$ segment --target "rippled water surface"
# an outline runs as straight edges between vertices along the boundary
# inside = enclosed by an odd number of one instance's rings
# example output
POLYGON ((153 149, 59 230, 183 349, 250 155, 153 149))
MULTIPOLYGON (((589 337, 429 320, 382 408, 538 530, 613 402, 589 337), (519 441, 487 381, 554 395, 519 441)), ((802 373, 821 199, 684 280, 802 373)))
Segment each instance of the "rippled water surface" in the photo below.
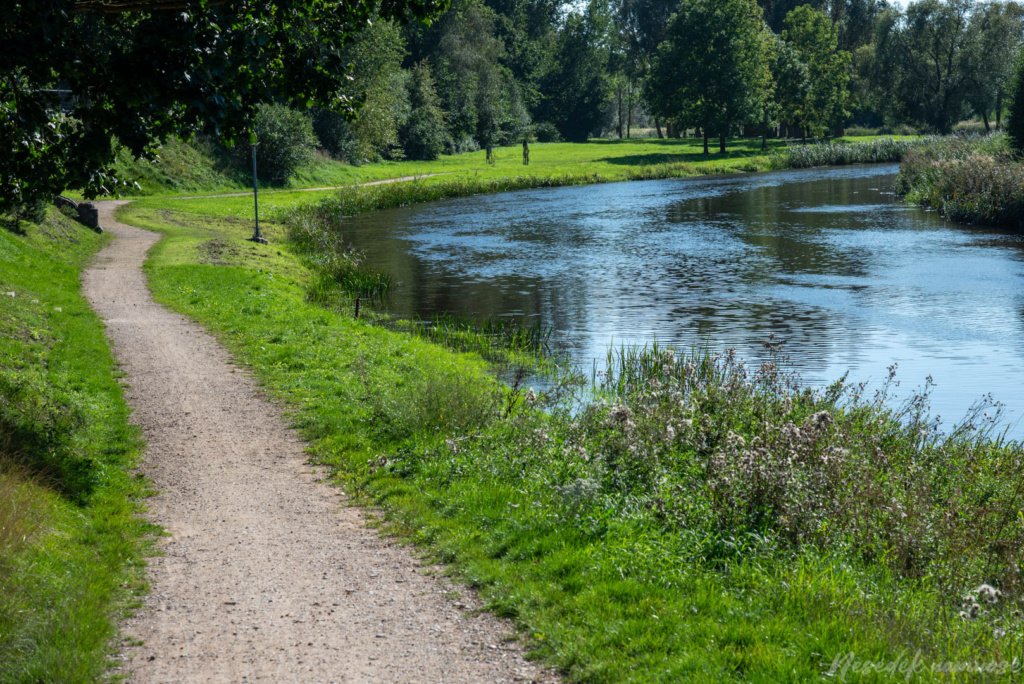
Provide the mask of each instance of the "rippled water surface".
POLYGON ((933 407, 949 424, 986 392, 1006 404, 1013 436, 1024 436, 1024 240, 1012 234, 953 226, 934 215, 905 205, 890 193, 896 167, 875 166, 712 179, 651 181, 529 191, 453 200, 350 219, 345 230, 347 239, 366 253, 369 265, 389 272, 398 284, 390 296, 389 309, 402 316, 428 317, 443 312, 474 318, 507 317, 540 321, 554 330, 554 339, 588 368, 614 343, 666 342, 685 348, 706 343, 716 348, 733 348, 752 362, 764 357, 763 341, 771 334, 782 341, 790 363, 807 383, 824 384, 849 371, 851 380, 878 382, 895 362, 904 393, 922 384, 929 374, 934 380, 933 407))

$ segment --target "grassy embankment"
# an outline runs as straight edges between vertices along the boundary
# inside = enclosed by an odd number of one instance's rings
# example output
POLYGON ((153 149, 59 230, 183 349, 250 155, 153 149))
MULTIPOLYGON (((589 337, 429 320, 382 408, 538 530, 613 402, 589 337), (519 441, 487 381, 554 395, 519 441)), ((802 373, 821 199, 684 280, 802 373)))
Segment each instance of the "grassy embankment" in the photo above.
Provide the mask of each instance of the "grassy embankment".
POLYGON ((105 240, 51 209, 43 223, 0 228, 0 682, 83 682, 100 680, 110 665, 109 656, 118 621, 141 583, 142 546, 147 527, 137 518, 135 501, 144 494, 145 484, 130 473, 141 445, 123 400, 101 324, 79 292, 79 272, 105 240))
MULTIPOLYGON (((890 411, 882 398, 863 400, 855 387, 815 394, 793 385, 773 367, 746 370, 731 357, 675 356, 657 350, 620 356, 596 389, 601 398, 577 413, 553 398, 497 384, 475 354, 460 354, 353 318, 342 296, 335 307, 298 249, 284 243, 284 228, 270 225, 270 248, 243 242, 250 225, 230 217, 198 217, 168 201, 130 205, 122 216, 132 223, 167 233, 146 266, 157 298, 213 330, 290 408, 316 459, 331 466, 348 491, 383 510, 389 529, 418 543, 483 594, 494 610, 515 620, 538 655, 580 681, 803 681, 819 677, 838 663, 865 680, 890 681, 893 671, 863 672, 871 662, 939 668, 971 662, 1001 668, 1024 651, 1017 549, 1024 543, 1022 449, 991 437, 980 414, 946 438, 936 434, 919 399, 901 412, 890 411), (987 581, 1002 593, 975 589, 987 581)), ((304 212, 295 225, 304 238, 324 227, 315 212, 304 212)), ((919 679, 939 678, 938 671, 924 669, 919 679)))
MULTIPOLYGON (((333 209, 351 213, 456 196, 539 187, 775 170, 786 168, 899 160, 909 145, 909 139, 863 137, 839 140, 829 145, 787 147, 776 140, 763 152, 759 140, 732 140, 728 154, 703 156, 699 141, 650 139, 625 141, 594 140, 584 144, 556 143, 532 144, 530 166, 523 166, 520 147, 497 148, 494 165, 485 163, 483 151, 444 157, 432 162, 384 162, 356 167, 322 158, 299 171, 286 188, 268 189, 260 193, 261 214, 266 218, 279 221, 294 206, 330 199, 333 209), (411 176, 423 178, 410 182, 335 190, 304 191, 300 189, 356 184, 411 176)), ((122 168, 127 177, 140 176, 146 193, 159 196, 138 200, 149 206, 170 208, 195 215, 246 218, 252 215, 252 196, 170 200, 169 195, 221 191, 246 191, 244 180, 225 188, 210 156, 177 142, 161 164, 136 163, 122 168)))
POLYGON ((901 171, 897 181, 897 191, 911 201, 936 210, 951 220, 967 224, 1024 229, 1024 161, 1012 155, 1005 134, 985 137, 956 137, 932 140, 909 153, 901 164, 901 171))

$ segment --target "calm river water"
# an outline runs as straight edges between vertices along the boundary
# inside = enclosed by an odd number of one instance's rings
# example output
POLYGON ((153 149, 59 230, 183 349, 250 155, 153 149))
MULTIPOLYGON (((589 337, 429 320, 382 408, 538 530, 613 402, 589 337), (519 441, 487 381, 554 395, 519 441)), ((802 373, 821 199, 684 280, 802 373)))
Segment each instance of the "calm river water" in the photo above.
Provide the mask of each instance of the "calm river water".
POLYGON ((396 315, 427 318, 443 312, 470 318, 507 317, 540 322, 553 329, 554 340, 587 369, 604 357, 609 346, 657 341, 686 349, 698 344, 731 349, 753 362, 766 356, 762 343, 772 334, 783 343, 789 365, 809 384, 822 385, 849 371, 851 380, 879 382, 895 362, 903 394, 934 378, 933 407, 949 426, 986 392, 1005 404, 1012 436, 1024 436, 1024 239, 1008 233, 954 226, 934 215, 905 205, 891 191, 896 167, 888 165, 788 172, 729 178, 634 182, 529 191, 452 200, 353 218, 346 224, 346 239, 367 254, 368 265, 392 274, 396 283, 387 305, 396 315))

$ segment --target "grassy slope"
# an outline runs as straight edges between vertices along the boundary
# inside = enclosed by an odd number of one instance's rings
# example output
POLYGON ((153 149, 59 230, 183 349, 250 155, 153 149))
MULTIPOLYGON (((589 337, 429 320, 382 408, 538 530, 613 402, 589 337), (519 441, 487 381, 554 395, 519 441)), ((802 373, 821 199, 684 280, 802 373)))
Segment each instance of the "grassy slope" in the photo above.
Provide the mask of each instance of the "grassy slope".
MULTIPOLYGON (((30 423, 36 409, 53 404, 59 412, 70 410, 83 418, 69 429, 76 458, 90 459, 95 468, 95 484, 91 494, 80 493, 33 468, 36 454, 15 453, 19 444, 0 438, 0 489, 17 493, 0 501, 0 681, 84 682, 99 679, 106 670, 118 619, 141 580, 141 543, 147 527, 137 519, 134 501, 144 493, 144 484, 130 473, 140 447, 136 431, 131 425, 101 324, 79 292, 79 272, 105 240, 52 210, 41 225, 28 225, 25 236, 0 229, 0 356, 0 372, 15 380, 36 377, 38 394, 27 394, 29 405, 3 407, 7 430, 20 419, 30 423)), ((35 434, 39 441, 19 445, 40 451, 50 448, 45 429, 35 434)))
MULTIPOLYGON (((427 186, 457 182, 482 183, 514 179, 574 178, 578 182, 590 182, 760 171, 771 170, 777 162, 770 155, 786 148, 782 142, 771 141, 767 153, 762 151, 759 140, 733 140, 726 155, 703 156, 699 141, 684 139, 644 140, 593 140, 584 144, 560 143, 533 143, 529 167, 523 165, 520 146, 496 148, 494 164, 486 164, 483 151, 443 157, 433 162, 383 162, 356 167, 322 158, 298 172, 286 188, 263 190, 260 195, 261 212, 268 217, 279 216, 284 209, 332 196, 336 191, 296 192, 300 188, 313 188, 355 184, 400 177, 438 174, 416 182, 427 186)), ((252 196, 225 198, 170 199, 170 195, 182 193, 167 183, 153 183, 146 190, 166 196, 141 200, 146 206, 165 207, 197 215, 246 217, 252 214, 252 196)), ((878 137, 849 138, 852 142, 868 142, 878 137)), ((221 190, 220 184, 212 183, 208 190, 221 190)), ((245 191, 240 184, 235 190, 245 191)))
MULTIPOLYGON (((481 362, 307 303, 304 286, 309 273, 281 242, 280 229, 271 226, 272 247, 260 249, 242 241, 249 228, 241 221, 200 219, 136 205, 123 212, 127 221, 168 234, 147 264, 156 298, 210 328, 289 406, 318 460, 331 465, 350 491, 383 508, 393 530, 424 545, 484 595, 495 610, 518 621, 537 653, 581 681, 804 681, 819 677, 836 658, 852 652, 861 660, 891 660, 921 649, 929 659, 971 660, 1001 648, 988 627, 956 618, 956 597, 942 597, 911 582, 897 583, 881 568, 808 552, 793 556, 737 552, 736 560, 722 565, 693 558, 686 539, 661 527, 647 513, 582 520, 570 519, 553 483, 566 480, 563 460, 537 448, 515 448, 548 428, 544 414, 527 411, 510 420, 484 421, 478 407, 492 414, 509 398, 485 376, 481 362), (213 239, 221 242, 216 251, 201 247, 213 239), (466 438, 465 442, 445 443, 445 437, 466 438)), ((1016 652, 1017 638, 1003 646, 1016 652)), ((865 679, 888 681, 884 673, 865 679)))

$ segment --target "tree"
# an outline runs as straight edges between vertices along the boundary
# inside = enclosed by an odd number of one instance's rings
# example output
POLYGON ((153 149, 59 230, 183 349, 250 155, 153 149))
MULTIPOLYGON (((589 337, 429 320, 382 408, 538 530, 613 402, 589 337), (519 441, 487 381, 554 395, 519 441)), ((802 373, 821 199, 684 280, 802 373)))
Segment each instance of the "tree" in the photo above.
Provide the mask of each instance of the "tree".
POLYGON ((555 124, 564 139, 571 142, 585 142, 591 134, 598 133, 607 121, 606 105, 610 95, 608 64, 609 53, 607 35, 610 20, 598 2, 591 2, 584 13, 570 13, 559 35, 551 69, 543 81, 545 100, 540 111, 544 119, 555 124))
MULTIPOLYGON (((312 128, 310 118, 305 114, 282 105, 262 104, 257 107, 254 117, 252 129, 257 148, 257 155, 260 177, 271 184, 284 184, 298 167, 310 159, 316 147, 317 139, 312 128)), ((249 161, 248 148, 242 147, 237 151, 244 161, 249 161)))
POLYGON ((808 132, 819 138, 829 130, 841 126, 847 116, 848 87, 851 59, 850 53, 838 49, 838 30, 824 13, 805 4, 793 10, 786 16, 782 39, 792 50, 796 59, 805 66, 806 83, 787 94, 791 106, 789 114, 794 117, 792 121, 799 124, 805 137, 808 132))
POLYGON ((769 106, 765 108, 765 123, 778 119, 780 122, 795 123, 800 121, 808 95, 809 86, 811 81, 807 64, 803 61, 795 48, 789 43, 776 36, 772 58, 771 69, 774 92, 769 106))
POLYGON ((1012 3, 993 3, 978 7, 972 15, 968 26, 967 53, 965 62, 966 82, 965 99, 972 109, 983 121, 987 132, 991 130, 990 119, 994 112, 997 128, 1000 124, 1007 89, 1013 72, 1015 57, 1021 48, 1023 7, 1012 3))
POLYGON ((645 90, 646 98, 653 112, 674 119, 680 126, 699 127, 703 133, 705 154, 708 150, 708 136, 713 133, 718 135, 720 152, 726 151, 726 137, 734 127, 747 123, 760 123, 765 99, 770 91, 771 79, 770 67, 772 36, 763 19, 762 12, 754 0, 685 0, 669 22, 666 39, 659 47, 645 90))
POLYGON ((967 86, 968 26, 973 0, 923 0, 908 6, 905 14, 894 10, 882 15, 876 55, 876 87, 887 95, 889 113, 898 119, 915 121, 927 125, 941 133, 948 133, 965 110, 965 94, 967 86))
MULTIPOLYGON (((625 76, 635 84, 642 83, 650 74, 652 63, 658 48, 665 38, 669 20, 679 4, 679 0, 613 0, 614 16, 624 46, 625 56, 623 63, 625 76)), ((655 112, 655 125, 658 137, 663 137, 660 118, 655 112)))
POLYGON ((452 151, 465 151, 513 140, 529 122, 529 115, 520 92, 519 85, 508 68, 501 63, 505 55, 503 43, 496 35, 496 13, 478 0, 455 0, 450 10, 428 31, 416 38, 412 53, 429 58, 436 81, 437 91, 447 116, 452 151))
POLYGON ((1024 50, 1021 50, 1017 58, 1015 72, 1010 90, 1011 99, 1007 124, 1007 131, 1013 149, 1018 156, 1024 155, 1024 50))
POLYGON ((404 39, 397 25, 389 20, 375 20, 358 34, 345 52, 352 74, 349 90, 360 104, 355 117, 328 110, 319 111, 313 123, 323 146, 332 154, 355 164, 391 156, 398 145, 398 130, 408 115, 408 103, 406 99, 406 75, 401 68, 405 53, 404 39))
POLYGON ((6 115, 0 127, 0 211, 18 211, 68 187, 83 189, 89 197, 111 186, 112 137, 139 156, 153 150, 155 144, 175 134, 186 138, 200 131, 226 142, 247 138, 257 105, 268 101, 307 106, 317 103, 336 110, 351 110, 356 103, 347 88, 348 69, 343 50, 374 13, 401 21, 432 16, 444 8, 445 0, 186 0, 110 2, 106 0, 14 0, 3 5, 0 37, 0 107, 6 115))
POLYGON ((410 86, 409 99, 411 111, 407 121, 401 132, 402 145, 406 156, 411 159, 428 161, 436 159, 444 149, 447 139, 445 121, 428 62, 424 61, 414 66, 410 86))

